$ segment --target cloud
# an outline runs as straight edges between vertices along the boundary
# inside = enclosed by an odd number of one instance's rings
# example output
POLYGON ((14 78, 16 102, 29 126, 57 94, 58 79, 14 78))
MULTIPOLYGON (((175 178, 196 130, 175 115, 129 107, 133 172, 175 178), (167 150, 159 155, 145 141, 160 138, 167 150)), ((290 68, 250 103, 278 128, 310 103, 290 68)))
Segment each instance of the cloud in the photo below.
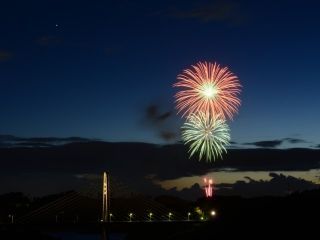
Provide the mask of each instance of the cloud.
POLYGON ((11 60, 13 57, 13 53, 9 51, 5 50, 0 50, 0 62, 5 62, 11 60))
POLYGON ((169 110, 162 110, 162 108, 157 104, 151 104, 145 108, 145 110, 143 120, 143 125, 146 127, 155 131, 158 137, 167 142, 175 142, 178 140, 179 136, 179 132, 176 130, 177 128, 174 122, 175 121, 173 117, 173 111, 169 110))
POLYGON ((175 132, 171 131, 161 131, 160 133, 160 137, 166 141, 175 141, 177 138, 177 134, 175 132))
POLYGON ((278 147, 282 144, 286 142, 290 144, 297 144, 302 143, 306 143, 308 142, 302 139, 294 138, 282 138, 284 139, 274 140, 267 140, 254 142, 248 143, 244 143, 244 145, 251 145, 259 147, 269 148, 273 148, 278 147))
POLYGON ((232 1, 220 0, 221 1, 216 1, 208 3, 199 3, 195 5, 190 6, 184 9, 172 10, 167 15, 180 19, 193 19, 202 22, 225 22, 233 24, 238 24, 243 22, 244 16, 240 10, 239 5, 232 1))
POLYGON ((203 196, 203 190, 199 184, 197 183, 196 183, 189 188, 184 188, 181 190, 180 191, 175 188, 170 189, 166 191, 166 194, 172 195, 177 197, 189 200, 195 200, 203 196))
POLYGON ((277 147, 281 145, 283 141, 281 140, 271 140, 267 141, 259 141, 250 143, 246 143, 243 145, 253 145, 259 147, 272 148, 277 147))
POLYGON ((306 148, 277 149, 267 148, 259 148, 255 149, 237 149, 229 150, 227 155, 225 157, 224 161, 216 162, 215 166, 216 168, 225 167, 235 168, 239 171, 305 171, 313 169, 316 169, 320 167, 320 163, 319 159, 320 151, 306 148))
MULTIPOLYGON (((320 167, 319 158, 320 154, 320 150, 316 149, 266 149, 262 148, 252 149, 230 149, 224 157, 224 161, 216 161, 214 164, 203 161, 199 162, 196 156, 189 160, 188 151, 188 147, 181 144, 164 145, 160 145, 141 143, 115 143, 88 141, 83 138, 83 142, 71 143, 64 145, 57 145, 47 148, 41 148, 37 150, 21 148, 15 149, 9 148, 0 148, 0 159, 4 159, 2 168, 7 170, 11 169, 15 170, 17 165, 21 169, 27 171, 30 169, 42 171, 62 171, 79 173, 84 172, 91 172, 102 171, 102 169, 109 170, 115 174, 126 177, 135 175, 139 177, 155 172, 158 176, 159 180, 173 179, 181 177, 206 174, 211 171, 226 169, 231 169, 235 171, 305 171, 312 169, 316 169, 320 167)), ((66 140, 66 137, 58 140, 66 140)))
POLYGON ((70 143, 81 142, 98 141, 95 139, 90 139, 78 137, 56 138, 58 137, 38 137, 26 138, 18 137, 11 135, 0 135, 0 146, 3 147, 47 147, 66 144, 70 143))
MULTIPOLYGON (((67 184, 71 185, 76 181, 87 178, 83 173, 100 175, 104 171, 109 171, 113 179, 117 178, 126 183, 132 188, 143 192, 158 193, 159 186, 155 187, 155 177, 157 181, 170 180, 189 176, 204 175, 210 172, 229 169, 235 172, 248 171, 266 171, 270 172, 283 171, 306 171, 320 168, 320 149, 274 149, 270 148, 242 149, 230 149, 224 159, 213 164, 203 161, 199 162, 196 157, 189 159, 187 146, 180 144, 160 145, 141 143, 114 143, 90 141, 86 142, 76 142, 63 145, 55 145, 51 147, 18 147, 14 148, 10 147, 0 148, 0 157, 1 161, 0 176, 11 176, 10 181, 13 186, 17 186, 26 193, 37 187, 37 176, 41 173, 47 177, 46 182, 55 181, 55 184, 49 184, 55 189, 61 188, 67 184), (30 181, 30 185, 24 185, 19 177, 26 173, 33 175, 29 179, 34 179, 34 183, 30 181), (153 177, 150 173, 157 175, 153 177), (149 180, 145 177, 149 175, 149 180)), ((7 179, 3 178, 3 183, 0 187, 4 187, 7 179)), ((15 137, 8 135, 7 139, 15 139, 15 137)))
MULTIPOLYGON (((267 196, 282 196, 287 195, 292 193, 315 189, 319 187, 319 185, 309 181, 300 178, 296 178, 292 176, 286 176, 282 174, 272 173, 272 172, 268 175, 272 178, 269 180, 255 180, 249 177, 244 177, 246 181, 240 180, 232 184, 221 183, 214 186, 215 195, 220 196, 222 195, 250 197, 267 196)), ((203 196, 204 196, 203 188, 197 183, 188 188, 185 188, 181 190, 177 190, 177 188, 174 188, 167 190, 167 194, 190 200, 194 200, 203 196)))
POLYGON ((265 180, 267 181, 259 180, 254 180, 248 177, 244 178, 249 181, 245 182, 246 181, 238 181, 233 184, 219 184, 215 187, 217 187, 217 194, 222 195, 237 195, 249 197, 253 197, 267 195, 281 196, 296 192, 314 189, 319 187, 318 185, 310 181, 305 180, 300 178, 296 178, 292 176, 286 176, 282 174, 270 173, 271 180, 265 180))
POLYGON ((43 36, 39 37, 36 41, 36 43, 42 46, 52 46, 57 45, 62 43, 62 39, 58 37, 54 36, 43 36))
POLYGON ((161 123, 171 116, 172 114, 172 112, 170 111, 160 112, 160 107, 157 105, 151 104, 153 105, 149 105, 146 109, 146 117, 152 122, 156 124, 161 123))
POLYGON ((292 144, 302 143, 306 143, 308 142, 302 139, 294 138, 284 138, 283 141, 286 141, 292 144))

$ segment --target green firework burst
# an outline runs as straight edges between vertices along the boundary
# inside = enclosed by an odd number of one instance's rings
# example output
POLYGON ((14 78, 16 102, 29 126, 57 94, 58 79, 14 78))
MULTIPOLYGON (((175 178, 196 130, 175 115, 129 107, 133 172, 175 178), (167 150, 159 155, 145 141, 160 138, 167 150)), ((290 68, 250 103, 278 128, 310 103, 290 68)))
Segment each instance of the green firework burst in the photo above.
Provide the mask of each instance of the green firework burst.
POLYGON ((205 157, 207 161, 215 161, 218 157, 222 158, 223 152, 226 152, 226 146, 229 145, 230 137, 230 130, 226 122, 218 116, 210 116, 204 113, 200 112, 199 113, 190 115, 185 122, 182 127, 182 139, 185 144, 190 144, 189 148, 190 158, 197 152, 199 153, 199 160, 205 157))

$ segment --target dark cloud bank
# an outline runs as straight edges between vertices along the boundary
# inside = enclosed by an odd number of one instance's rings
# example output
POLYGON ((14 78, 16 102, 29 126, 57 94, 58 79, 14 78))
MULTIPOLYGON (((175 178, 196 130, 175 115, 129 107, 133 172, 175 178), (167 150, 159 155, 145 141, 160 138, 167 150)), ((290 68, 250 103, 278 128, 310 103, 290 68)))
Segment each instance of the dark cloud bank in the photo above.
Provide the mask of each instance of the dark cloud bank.
POLYGON ((258 147, 267 148, 275 148, 280 146, 284 143, 294 144, 303 143, 308 143, 308 142, 302 139, 294 138, 282 138, 284 139, 274 140, 270 140, 260 141, 248 143, 244 143, 243 145, 250 145, 258 147))
POLYGON ((84 142, 94 141, 92 140, 94 139, 90 139, 78 137, 68 137, 64 138, 52 137, 34 137, 28 138, 18 137, 11 135, 0 135, 0 147, 11 147, 15 148, 18 147, 48 147, 57 145, 61 145, 69 143, 84 142))
MULTIPOLYGON (((46 138, 44 143, 38 138, 18 138, 11 136, 13 141, 35 142, 48 145, 26 147, 21 144, 15 147, 0 147, 1 166, 0 183, 2 191, 18 190, 40 194, 45 190, 51 189, 56 191, 78 185, 84 180, 83 174, 90 174, 92 181, 92 176, 97 175, 106 170, 110 172, 113 177, 119 179, 133 189, 138 191, 147 192, 151 194, 168 193, 189 197, 201 194, 201 188, 197 185, 179 192, 174 189, 166 191, 152 183, 152 179, 145 176, 152 176, 159 180, 174 179, 180 177, 205 174, 211 171, 220 171, 224 169, 233 169, 233 171, 306 171, 319 168, 320 157, 320 150, 316 149, 230 149, 224 160, 213 163, 199 162, 195 159, 188 159, 187 148, 181 144, 163 145, 158 145, 142 143, 112 143, 79 138, 46 138), (63 145, 49 144, 63 141, 68 143, 63 145), (39 184, 39 179, 48 185, 39 184), (78 140, 78 142, 67 142, 71 140, 78 140)), ((219 193, 224 194, 242 194, 253 196, 262 194, 269 195, 274 195, 288 192, 316 187, 313 183, 300 179, 272 174, 272 181, 256 181, 248 178, 246 182, 240 181, 232 185, 225 185, 217 186, 219 193)))

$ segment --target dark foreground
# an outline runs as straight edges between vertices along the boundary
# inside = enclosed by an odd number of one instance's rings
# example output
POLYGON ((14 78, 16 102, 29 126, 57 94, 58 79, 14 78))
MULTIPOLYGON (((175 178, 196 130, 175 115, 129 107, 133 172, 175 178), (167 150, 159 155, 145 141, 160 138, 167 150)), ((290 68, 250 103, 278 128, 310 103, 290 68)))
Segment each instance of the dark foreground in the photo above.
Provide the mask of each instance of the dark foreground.
POLYGON ((258 211, 231 217, 217 217, 216 219, 203 222, 156 222, 122 223, 100 224, 88 224, 34 225, 1 225, 0 240, 16 240, 32 239, 37 240, 44 239, 51 240, 66 239, 70 240, 117 239, 201 239, 210 239, 235 237, 248 239, 273 238, 285 237, 285 238, 301 236, 305 239, 310 239, 318 234, 318 211, 301 213, 301 206, 296 206, 298 209, 292 209, 291 213, 276 212, 262 213, 258 211))
MULTIPOLYGON (((113 222, 109 224, 105 224, 96 222, 81 222, 77 223, 71 222, 52 222, 53 216, 49 215, 51 222, 45 222, 46 218, 40 218, 37 222, 21 224, 14 224, 6 223, 0 224, 0 240, 20 240, 29 239, 38 240, 42 239, 55 240, 78 240, 115 239, 119 240, 124 239, 137 239, 141 240, 148 239, 202 239, 220 239, 224 238, 259 239, 274 238, 278 239, 281 237, 287 239, 291 237, 306 239, 318 239, 320 204, 320 189, 293 194, 286 197, 263 197, 259 198, 245 199, 238 197, 219 197, 210 200, 206 199, 200 199, 190 205, 190 209, 197 206, 201 208, 204 213, 208 213, 210 209, 216 209, 216 216, 212 217, 208 216, 206 221, 202 221, 195 219, 191 219, 196 221, 187 221, 182 219, 178 221, 126 222, 113 222)), ((168 202, 161 202, 169 208, 176 211, 183 205, 181 201, 172 199, 168 202)), ((87 201, 81 208, 85 210, 89 206, 87 201)), ((116 207, 120 210, 125 208, 124 204, 116 207)), ((69 212, 64 212, 66 220, 69 212)), ((125 201, 126 205, 133 201, 125 201)), ((97 203, 93 206, 99 206, 97 203)), ((183 206, 184 209, 189 206, 183 206)), ((120 215, 120 212, 114 216, 120 215)))

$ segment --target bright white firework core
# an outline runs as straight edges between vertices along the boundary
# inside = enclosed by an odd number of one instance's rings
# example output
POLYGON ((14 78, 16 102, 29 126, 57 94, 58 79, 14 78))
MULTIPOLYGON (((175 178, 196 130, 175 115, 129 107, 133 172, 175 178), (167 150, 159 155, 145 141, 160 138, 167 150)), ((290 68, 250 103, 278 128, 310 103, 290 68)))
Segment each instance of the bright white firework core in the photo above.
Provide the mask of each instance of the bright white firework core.
POLYGON ((211 130, 212 132, 212 129, 208 128, 207 127, 204 131, 204 136, 205 134, 206 138, 210 138, 212 134, 211 130))
POLYGON ((218 92, 218 90, 216 86, 212 84, 207 84, 205 85, 204 85, 202 90, 201 91, 201 92, 206 98, 211 99, 215 98, 215 97, 218 92))

